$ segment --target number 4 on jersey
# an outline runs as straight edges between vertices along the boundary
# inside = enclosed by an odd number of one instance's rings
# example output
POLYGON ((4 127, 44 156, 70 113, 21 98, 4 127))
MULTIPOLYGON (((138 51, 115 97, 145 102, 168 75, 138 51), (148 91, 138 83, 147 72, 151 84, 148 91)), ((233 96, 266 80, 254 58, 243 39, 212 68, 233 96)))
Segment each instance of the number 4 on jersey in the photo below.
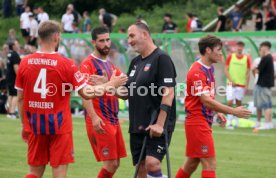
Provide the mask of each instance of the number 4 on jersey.
POLYGON ((43 67, 40 71, 34 86, 33 91, 35 93, 39 93, 41 94, 41 98, 46 98, 46 95, 48 91, 46 87, 47 87, 46 84, 46 76, 47 70, 44 68, 43 67))

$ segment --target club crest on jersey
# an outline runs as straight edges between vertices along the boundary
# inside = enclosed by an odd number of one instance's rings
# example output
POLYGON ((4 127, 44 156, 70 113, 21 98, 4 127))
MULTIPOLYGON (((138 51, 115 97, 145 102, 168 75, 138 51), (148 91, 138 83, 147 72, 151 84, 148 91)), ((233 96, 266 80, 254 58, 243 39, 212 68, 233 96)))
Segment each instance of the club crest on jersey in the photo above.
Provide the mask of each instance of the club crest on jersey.
POLYGON ((149 70, 151 66, 151 64, 146 64, 144 68, 144 70, 145 72, 149 70))
POLYGON ((104 157, 108 157, 109 155, 109 149, 107 148, 103 148, 102 150, 102 154, 104 157))
POLYGON ((77 81, 78 82, 82 81, 84 77, 84 75, 79 71, 77 71, 74 75, 74 76, 77 81))
POLYGON ((201 150, 203 154, 207 154, 208 152, 208 146, 201 146, 201 150))
POLYGON ((201 90, 203 87, 202 81, 200 80, 196 80, 198 81, 194 81, 194 85, 196 90, 201 90))

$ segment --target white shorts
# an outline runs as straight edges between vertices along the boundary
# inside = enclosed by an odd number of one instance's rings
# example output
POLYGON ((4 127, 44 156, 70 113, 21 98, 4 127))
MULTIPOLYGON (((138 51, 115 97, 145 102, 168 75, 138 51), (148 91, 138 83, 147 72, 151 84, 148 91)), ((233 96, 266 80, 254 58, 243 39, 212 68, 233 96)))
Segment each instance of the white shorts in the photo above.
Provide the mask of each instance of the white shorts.
POLYGON ((237 100, 241 101, 243 99, 245 92, 245 88, 241 87, 233 87, 229 85, 226 88, 226 97, 227 101, 232 100, 237 100))

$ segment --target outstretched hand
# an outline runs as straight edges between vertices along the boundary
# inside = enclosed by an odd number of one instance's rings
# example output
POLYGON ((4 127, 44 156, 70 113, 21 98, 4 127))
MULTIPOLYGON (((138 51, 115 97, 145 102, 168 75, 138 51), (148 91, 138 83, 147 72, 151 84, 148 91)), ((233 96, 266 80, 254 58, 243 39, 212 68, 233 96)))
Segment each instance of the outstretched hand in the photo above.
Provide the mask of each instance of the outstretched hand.
POLYGON ((110 79, 110 81, 112 85, 112 86, 116 87, 116 88, 120 86, 125 85, 128 79, 127 75, 123 74, 125 75, 116 76, 116 70, 114 70, 112 75, 110 79))
POLYGON ((246 118, 250 117, 252 113, 250 113, 252 112, 248 110, 242 106, 238 106, 240 107, 234 108, 235 112, 232 114, 239 118, 246 118))

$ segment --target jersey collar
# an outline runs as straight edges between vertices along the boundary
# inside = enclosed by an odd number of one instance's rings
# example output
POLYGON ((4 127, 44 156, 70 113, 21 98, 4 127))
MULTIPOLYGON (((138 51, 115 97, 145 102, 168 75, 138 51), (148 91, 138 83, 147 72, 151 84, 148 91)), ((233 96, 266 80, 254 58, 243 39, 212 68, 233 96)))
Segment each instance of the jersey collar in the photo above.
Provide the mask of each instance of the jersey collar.
POLYGON ((56 54, 58 52, 52 51, 54 52, 47 53, 39 51, 36 51, 36 53, 43 54, 56 54))
POLYGON ((103 62, 107 62, 108 60, 109 59, 104 60, 99 58, 92 53, 91 52, 91 56, 94 58, 103 62))
POLYGON ((204 64, 201 60, 201 57, 197 62, 206 68, 209 69, 212 67, 210 66, 208 66, 204 64))

